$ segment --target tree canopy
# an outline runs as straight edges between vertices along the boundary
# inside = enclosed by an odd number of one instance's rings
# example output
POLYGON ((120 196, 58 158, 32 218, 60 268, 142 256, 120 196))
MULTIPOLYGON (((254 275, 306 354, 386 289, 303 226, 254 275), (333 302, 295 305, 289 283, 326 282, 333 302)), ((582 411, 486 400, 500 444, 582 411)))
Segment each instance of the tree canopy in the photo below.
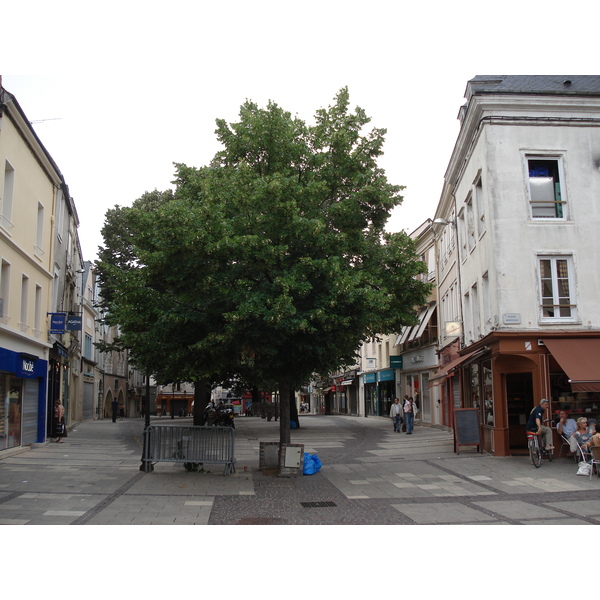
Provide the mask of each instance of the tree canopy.
MULTIPOLYGON (((386 233, 385 225, 393 208, 401 204, 401 186, 391 185, 376 160, 382 155, 385 129, 363 130, 370 120, 360 107, 350 111, 348 90, 342 88, 329 108, 317 110, 314 125, 308 125, 270 101, 265 109, 248 100, 241 107, 238 123, 217 120, 216 136, 223 146, 209 165, 198 168, 176 164, 175 191, 146 193, 129 208, 117 207, 107 212, 97 267, 108 321, 120 325, 122 342, 142 368, 174 381, 243 373, 246 379, 278 381, 284 415, 287 390, 306 382, 313 372, 326 373, 354 363, 361 342, 376 335, 397 332, 405 325, 415 323, 415 307, 423 304, 429 288, 415 276, 425 270, 415 254, 414 243, 405 233, 386 233)), ((282 442, 289 442, 289 422, 282 424, 282 442)))

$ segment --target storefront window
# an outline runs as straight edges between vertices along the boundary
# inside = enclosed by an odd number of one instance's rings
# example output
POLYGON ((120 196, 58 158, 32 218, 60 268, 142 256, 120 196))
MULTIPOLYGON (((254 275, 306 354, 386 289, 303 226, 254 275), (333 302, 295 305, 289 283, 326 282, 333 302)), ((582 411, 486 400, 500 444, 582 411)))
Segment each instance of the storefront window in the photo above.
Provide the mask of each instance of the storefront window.
POLYGON ((484 399, 483 403, 484 417, 484 425, 494 426, 494 404, 493 399, 492 376, 491 361, 489 360, 481 363, 482 385, 482 395, 484 399))
POLYGON ((379 388, 379 416, 388 416, 393 402, 395 385, 394 382, 385 381, 380 383, 379 388))
POLYGON ((364 386, 365 394, 365 406, 366 414, 371 415, 375 414, 376 396, 376 384, 369 384, 364 386))
POLYGON ((473 364, 465 369, 465 373, 468 377, 468 391, 465 403, 465 407, 474 408, 479 408, 483 425, 494 426, 494 412, 493 399, 492 378, 491 361, 488 360, 481 363, 473 364))
POLYGON ((22 380, 18 378, 7 375, 0 375, 0 450, 20 446, 21 444, 21 423, 22 401, 22 380))
POLYGON ((481 408, 480 389, 479 364, 473 364, 465 370, 469 376, 467 383, 468 387, 468 396, 466 400, 466 408, 481 408))
POLYGON ((567 376, 563 373, 550 373, 551 387, 551 395, 553 415, 557 421, 559 411, 564 410, 571 417, 576 420, 583 415, 588 418, 588 424, 597 423, 600 419, 600 392, 573 392, 567 376))

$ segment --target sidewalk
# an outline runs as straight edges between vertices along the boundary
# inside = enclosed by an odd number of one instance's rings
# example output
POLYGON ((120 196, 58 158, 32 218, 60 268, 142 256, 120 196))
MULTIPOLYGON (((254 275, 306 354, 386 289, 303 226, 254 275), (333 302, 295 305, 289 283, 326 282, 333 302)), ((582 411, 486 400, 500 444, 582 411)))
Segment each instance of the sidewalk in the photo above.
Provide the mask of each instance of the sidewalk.
MULTIPOLYGON (((0 524, 92 524, 96 525, 121 524, 407 524, 462 523, 597 524, 600 520, 600 478, 577 477, 573 459, 559 459, 535 469, 526 457, 497 458, 477 453, 474 448, 462 448, 459 456, 453 452, 453 435, 435 428, 417 427, 413 436, 393 433, 389 419, 336 416, 302 416, 299 430, 292 430, 292 442, 303 444, 305 452, 318 454, 324 465, 317 475, 287 478, 269 477, 258 471, 260 442, 279 440, 279 423, 254 417, 236 418, 236 473, 225 477, 219 464, 204 473, 187 473, 181 464, 159 462, 151 473, 140 472, 143 425, 142 419, 108 420, 79 423, 62 444, 50 443, 0 458, 0 524)), ((190 424, 192 420, 161 418, 153 418, 153 424, 190 424)))

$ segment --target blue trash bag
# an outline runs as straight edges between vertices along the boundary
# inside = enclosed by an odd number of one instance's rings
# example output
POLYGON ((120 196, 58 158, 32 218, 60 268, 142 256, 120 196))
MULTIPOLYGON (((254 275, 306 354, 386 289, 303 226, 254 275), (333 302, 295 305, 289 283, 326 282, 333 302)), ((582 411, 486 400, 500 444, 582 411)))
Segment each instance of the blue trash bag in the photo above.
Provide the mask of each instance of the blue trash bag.
POLYGON ((321 468, 322 464, 320 460, 316 454, 304 453, 304 460, 303 475, 311 475, 317 473, 321 468))

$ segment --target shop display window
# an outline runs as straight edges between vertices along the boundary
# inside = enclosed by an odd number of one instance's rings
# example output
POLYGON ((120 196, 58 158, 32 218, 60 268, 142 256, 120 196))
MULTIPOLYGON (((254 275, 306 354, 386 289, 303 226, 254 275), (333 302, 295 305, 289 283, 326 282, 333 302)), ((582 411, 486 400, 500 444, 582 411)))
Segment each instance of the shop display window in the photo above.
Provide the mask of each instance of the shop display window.
POLYGON ((494 407, 492 381, 492 377, 491 360, 487 360, 480 363, 474 363, 464 369, 468 377, 467 383, 468 387, 464 405, 465 408, 476 408, 480 409, 482 422, 483 425, 494 426, 494 407))
POLYGON ((21 445, 22 381, 21 379, 7 375, 0 374, 0 450, 16 447, 21 445))
POLYGON ((569 383, 568 378, 564 373, 550 373, 552 402, 551 406, 553 419, 555 422, 559 419, 558 415, 561 410, 565 410, 569 416, 577 420, 578 417, 585 416, 597 422, 600 418, 600 392, 573 392, 569 383))

